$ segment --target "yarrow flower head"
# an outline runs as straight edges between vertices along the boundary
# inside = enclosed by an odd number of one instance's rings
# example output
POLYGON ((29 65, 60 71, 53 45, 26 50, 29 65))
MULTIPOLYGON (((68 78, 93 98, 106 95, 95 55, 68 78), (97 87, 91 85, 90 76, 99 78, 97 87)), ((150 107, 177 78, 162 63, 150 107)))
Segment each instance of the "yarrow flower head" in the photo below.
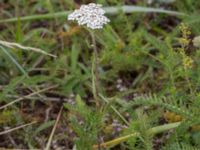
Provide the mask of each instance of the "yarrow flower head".
POLYGON ((70 20, 77 21, 79 25, 85 25, 89 28, 94 29, 99 29, 103 28, 103 26, 109 22, 111 21, 105 16, 104 17, 105 12, 102 8, 102 5, 93 3, 91 3, 87 5, 83 5, 78 9, 76 10, 68 16, 68 20, 70 20))

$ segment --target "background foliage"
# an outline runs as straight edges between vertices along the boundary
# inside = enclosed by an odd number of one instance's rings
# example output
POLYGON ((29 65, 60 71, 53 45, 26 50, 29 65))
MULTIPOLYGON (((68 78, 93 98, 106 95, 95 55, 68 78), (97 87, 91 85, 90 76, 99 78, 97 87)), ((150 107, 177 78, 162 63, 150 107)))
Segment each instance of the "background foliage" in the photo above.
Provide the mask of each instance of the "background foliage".
POLYGON ((151 1, 145 0, 100 0, 94 1, 105 6, 116 6, 131 5, 164 9, 176 11, 187 15, 174 15, 159 13, 144 13, 142 7, 140 12, 126 13, 120 11, 116 14, 106 14, 112 21, 102 30, 96 32, 95 36, 97 41, 99 54, 99 67, 101 86, 100 98, 102 105, 99 109, 95 108, 92 92, 92 85, 91 62, 92 54, 91 37, 85 29, 67 21, 67 16, 56 17, 52 13, 73 10, 82 4, 92 2, 88 0, 62 0, 58 1, 54 0, 0 0, 0 40, 19 43, 28 46, 37 47, 58 57, 55 58, 31 51, 25 51, 19 48, 10 49, 0 45, 0 133, 21 125, 34 121, 38 123, 4 134, 0 134, 0 147, 20 149, 44 149, 54 125, 56 125, 56 130, 54 134, 50 149, 80 149, 85 150, 98 148, 98 143, 112 142, 104 148, 118 149, 171 150, 186 150, 200 149, 200 122, 199 117, 200 95, 199 91, 200 79, 200 63, 199 59, 200 53, 200 41, 196 40, 194 45, 194 38, 200 36, 200 18, 199 13, 200 1, 196 0, 155 0, 151 1), (163 124, 176 125, 176 129, 158 131, 163 124), (54 124, 61 106, 64 106, 59 123, 54 124), (20 17, 36 15, 36 17, 23 22, 20 17), (49 14, 52 19, 37 19, 42 14, 49 14), (6 19, 18 17, 17 21, 6 23, 6 19), (4 106, 16 100, 17 102, 5 107, 4 106), (126 137, 123 141, 120 137, 126 137))

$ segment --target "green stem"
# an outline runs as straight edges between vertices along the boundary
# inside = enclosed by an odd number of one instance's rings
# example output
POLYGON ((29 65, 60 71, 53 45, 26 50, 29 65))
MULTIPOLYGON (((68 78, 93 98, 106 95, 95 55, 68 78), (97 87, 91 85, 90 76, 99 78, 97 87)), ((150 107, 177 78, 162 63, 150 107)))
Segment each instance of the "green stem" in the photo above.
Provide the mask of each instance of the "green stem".
MULTIPOLYGON (((120 117, 122 121, 125 121, 123 122, 127 124, 126 125, 130 126, 129 122, 122 116, 124 115, 121 115, 119 111, 112 105, 110 105, 110 106, 116 114, 120 117)), ((99 96, 100 96, 102 100, 104 100, 108 105, 109 103, 109 102, 104 96, 100 94, 99 96)))
POLYGON ((92 80, 93 90, 93 94, 95 101, 97 109, 100 105, 100 102, 98 97, 99 93, 99 74, 98 70, 99 66, 98 61, 98 52, 97 48, 96 41, 94 33, 94 31, 89 30, 92 40, 93 54, 92 72, 92 80))
POLYGON ((182 123, 180 122, 175 122, 177 123, 172 123, 159 126, 155 127, 152 128, 147 131, 148 134, 153 134, 153 135, 169 130, 177 127, 182 123))

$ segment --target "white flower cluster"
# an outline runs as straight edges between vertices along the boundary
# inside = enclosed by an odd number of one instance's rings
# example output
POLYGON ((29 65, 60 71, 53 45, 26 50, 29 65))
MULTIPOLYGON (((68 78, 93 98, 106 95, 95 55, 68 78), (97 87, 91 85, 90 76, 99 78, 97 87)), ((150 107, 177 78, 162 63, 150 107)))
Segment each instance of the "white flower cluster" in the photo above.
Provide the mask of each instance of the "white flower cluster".
POLYGON ((103 6, 98 4, 92 3, 91 3, 87 5, 83 5, 80 7, 81 8, 76 10, 68 16, 68 20, 73 20, 77 21, 79 25, 85 25, 89 28, 94 29, 99 29, 103 28, 103 24, 104 25, 111 21, 105 16, 104 17, 105 12, 101 7, 103 6))

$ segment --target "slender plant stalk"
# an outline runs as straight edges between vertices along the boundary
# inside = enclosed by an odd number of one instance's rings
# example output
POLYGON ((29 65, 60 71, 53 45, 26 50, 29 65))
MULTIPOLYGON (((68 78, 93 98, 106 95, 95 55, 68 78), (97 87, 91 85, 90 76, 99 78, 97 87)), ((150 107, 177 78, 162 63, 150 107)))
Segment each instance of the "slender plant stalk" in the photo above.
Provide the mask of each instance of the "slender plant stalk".
POLYGON ((193 97, 194 96, 195 97, 194 91, 193 90, 192 85, 188 76, 188 73, 187 68, 184 67, 185 77, 185 79, 188 85, 190 91, 190 95, 191 93, 193 97))
MULTIPOLYGON (((98 95, 99 97, 99 74, 98 70, 99 66, 98 59, 98 52, 96 42, 94 31, 89 30, 89 32, 91 36, 92 40, 93 54, 92 70, 92 83, 93 97, 94 97, 97 110, 98 110, 98 109, 100 106, 100 101, 98 95)), ((99 138, 100 140, 100 135, 98 132, 97 137, 98 140, 96 141, 98 142, 97 147, 98 150, 102 150, 101 149, 100 143, 101 145, 99 138)))
MULTIPOLYGON (((119 111, 112 105, 110 106, 112 110, 113 109, 114 112, 120 117, 122 121, 125 121, 123 122, 127 124, 126 125, 130 126, 129 122, 122 116, 124 115, 121 115, 119 111)), ((108 105, 109 103, 109 102, 104 96, 100 94, 99 96, 100 96, 102 100, 104 100, 108 105)))
POLYGON ((98 52, 96 42, 94 31, 90 31, 92 30, 89 31, 92 39, 93 55, 92 71, 92 75, 93 77, 92 81, 93 89, 93 94, 95 101, 97 109, 100 105, 100 102, 98 97, 99 93, 99 74, 98 70, 99 66, 98 59, 98 52))

